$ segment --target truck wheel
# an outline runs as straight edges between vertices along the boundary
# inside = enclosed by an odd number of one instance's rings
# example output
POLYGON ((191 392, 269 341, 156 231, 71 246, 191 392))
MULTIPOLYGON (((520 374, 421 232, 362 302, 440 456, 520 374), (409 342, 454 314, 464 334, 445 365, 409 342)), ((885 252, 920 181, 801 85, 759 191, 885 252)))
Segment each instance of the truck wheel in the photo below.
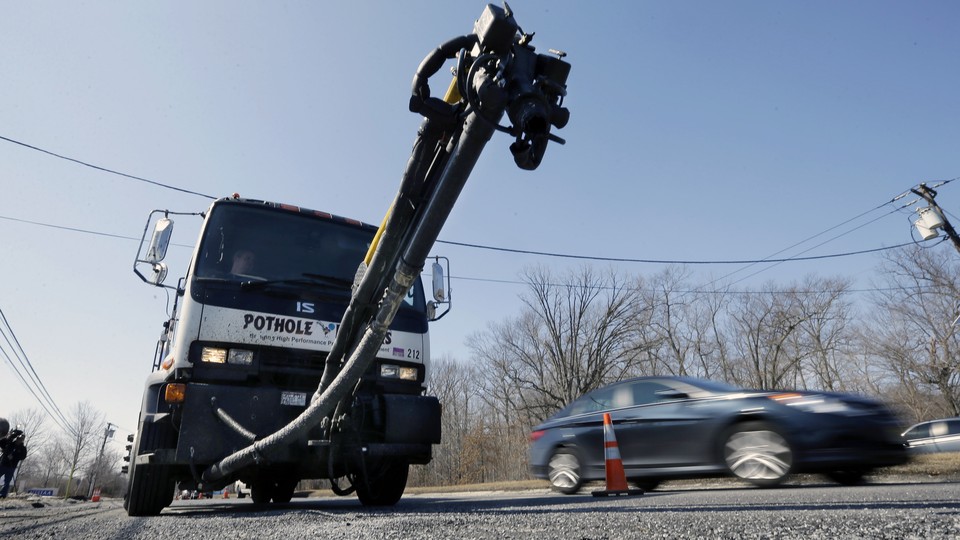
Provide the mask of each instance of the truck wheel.
POLYGON ((252 484, 250 492, 252 501, 256 504, 268 504, 274 495, 275 484, 270 479, 266 481, 259 481, 252 484))
POLYGON ((141 453, 149 453, 166 446, 169 442, 169 434, 164 432, 164 426, 144 425, 138 435, 138 440, 132 448, 143 450, 131 453, 128 488, 124 504, 129 516, 151 516, 158 515, 164 507, 168 506, 173 500, 175 487, 168 465, 136 464, 136 456, 141 453))
POLYGON ((404 462, 384 460, 379 462, 368 462, 366 468, 367 477, 357 474, 354 481, 358 498, 364 506, 392 506, 400 500, 405 489, 410 465, 404 462))
POLYGON ((274 487, 272 499, 274 503, 289 503, 292 498, 299 480, 295 478, 286 478, 284 479, 278 480, 274 487))

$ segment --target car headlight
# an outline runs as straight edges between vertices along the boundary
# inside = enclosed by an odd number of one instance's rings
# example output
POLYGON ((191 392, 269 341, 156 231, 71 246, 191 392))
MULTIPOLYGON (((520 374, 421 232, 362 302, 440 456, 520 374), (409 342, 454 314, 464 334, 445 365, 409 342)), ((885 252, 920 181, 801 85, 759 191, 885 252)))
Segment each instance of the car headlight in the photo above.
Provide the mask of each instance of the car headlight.
POLYGON ((809 395, 792 393, 769 395, 770 399, 806 412, 815 413, 841 414, 850 415, 857 414, 858 411, 839 399, 822 395, 809 395))

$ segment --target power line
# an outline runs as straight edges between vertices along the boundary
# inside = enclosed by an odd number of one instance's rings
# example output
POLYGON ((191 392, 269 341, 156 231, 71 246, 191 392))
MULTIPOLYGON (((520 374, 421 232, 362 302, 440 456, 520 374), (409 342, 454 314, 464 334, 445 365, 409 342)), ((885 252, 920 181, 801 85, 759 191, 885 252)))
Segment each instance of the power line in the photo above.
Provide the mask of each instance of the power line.
MULTIPOLYGON (((437 240, 437 243, 500 252, 603 262, 613 262, 655 264, 702 265, 745 264, 797 262, 854 256, 900 248, 916 243, 910 242, 890 246, 838 253, 804 257, 793 257, 778 259, 767 258, 752 260, 683 260, 649 259, 593 256, 517 249, 443 240, 437 240)), ((135 241, 141 241, 139 238, 46 223, 0 215, 0 219, 33 225, 82 233, 135 241)), ((839 235, 813 248, 818 247, 843 235, 839 235)), ((182 247, 193 247, 192 245, 172 244, 182 247)), ((820 233, 812 238, 824 233, 820 233)))
MULTIPOLYGON (((902 208, 896 208, 889 212, 854 228, 834 236, 799 253, 801 255, 826 244, 830 242, 864 227, 898 211, 902 208)), ((774 262, 775 264, 760 269, 731 283, 731 285, 741 282, 760 273, 768 270, 779 265, 782 261, 773 261, 768 259, 766 262, 774 262)), ((915 240, 907 243, 901 244, 894 247, 902 247, 915 244, 915 240)), ((849 220, 843 223, 848 223, 853 220, 849 220)), ((836 229, 835 227, 828 230, 836 229)), ((862 216, 866 214, 866 213, 860 215, 862 216)), ((890 203, 885 203, 885 205, 890 203)))
POLYGON ((0 219, 29 224, 39 226, 88 234, 128 240, 140 241, 140 238, 133 237, 95 231, 70 227, 57 225, 5 216, 0 215, 0 219))
POLYGON ((552 257, 607 262, 614 262, 656 264, 703 265, 744 264, 795 262, 834 258, 852 256, 873 253, 903 247, 914 244, 914 241, 896 245, 841 253, 803 257, 792 257, 780 259, 767 258, 752 260, 671 260, 604 257, 555 253, 497 247, 451 241, 437 240, 437 243, 494 251, 552 257))
MULTIPOLYGON (((133 241, 140 242, 142 238, 121 235, 71 227, 51 224, 0 215, 0 219, 33 225, 50 228, 88 234, 133 241)), ((192 248, 192 245, 171 243, 170 245, 179 247, 192 248)))
MULTIPOLYGON (((555 253, 497 247, 451 241, 437 240, 438 243, 505 252, 563 258, 609 262, 698 265, 715 264, 744 264, 749 265, 717 279, 707 285, 726 278, 757 264, 816 260, 859 255, 903 247, 911 243, 887 247, 835 254, 805 257, 772 258, 778 255, 859 218, 886 205, 890 204, 907 195, 910 191, 906 191, 888 201, 856 216, 761 259, 745 260, 665 260, 591 256, 555 253)), ((173 190, 213 199, 213 196, 177 187, 95 165, 0 135, 0 139, 18 145, 91 168, 173 190)), ((132 238, 122 236, 57 226, 0 216, 0 218, 75 231, 127 239, 132 238)), ((856 229, 834 237, 803 252, 805 253, 856 229)), ((934 187, 942 186, 960 178, 958 177, 938 182, 934 187)), ((765 269, 738 280, 746 279, 765 269)))
POLYGON ((51 418, 65 431, 70 432, 69 423, 62 411, 56 403, 33 367, 1 308, 0 311, 0 332, 15 357, 26 372, 26 376, 22 373, 10 357, 10 353, 4 349, 0 343, 0 350, 24 386, 37 400, 51 418))
MULTIPOLYGON (((798 262, 822 259, 836 258, 860 255, 896 249, 916 244, 918 242, 909 242, 890 246, 847 252, 816 256, 784 258, 780 259, 738 260, 695 260, 691 261, 683 260, 638 259, 628 258, 601 257, 523 250, 452 241, 437 240, 438 243, 485 250, 542 256, 609 262, 692 265, 723 264, 732 264, 798 262)), ((33 225, 69 231, 135 241, 141 241, 139 238, 51 224, 0 215, 0 219, 8 220, 33 225)), ((458 279, 468 281, 521 285, 527 284, 521 281, 459 276, 451 276, 451 279, 458 279)), ((850 292, 862 292, 879 291, 885 289, 861 289, 850 292)), ((192 248, 192 245, 172 244, 181 247, 192 248)), ((743 290, 743 294, 749 293, 743 290)), ((835 237, 826 242, 832 241, 835 237)))
POLYGON ((161 187, 189 194, 195 195, 212 199, 217 198, 210 195, 205 194, 170 185, 114 170, 96 165, 77 159, 66 156, 32 145, 0 135, 0 139, 30 149, 55 157, 98 170, 161 187))

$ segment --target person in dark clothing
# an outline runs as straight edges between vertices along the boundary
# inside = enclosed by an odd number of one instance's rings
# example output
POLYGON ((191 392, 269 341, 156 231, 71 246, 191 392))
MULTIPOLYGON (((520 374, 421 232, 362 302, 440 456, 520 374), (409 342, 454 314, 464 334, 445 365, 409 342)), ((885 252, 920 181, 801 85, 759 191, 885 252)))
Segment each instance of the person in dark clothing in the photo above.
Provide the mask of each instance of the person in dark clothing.
POLYGON ((9 491, 11 482, 17 467, 22 460, 26 457, 27 453, 25 442, 25 436, 22 430, 18 428, 6 432, 9 428, 9 423, 4 419, 0 418, 0 475, 2 475, 3 483, 2 489, 0 489, 0 498, 6 498, 9 491))

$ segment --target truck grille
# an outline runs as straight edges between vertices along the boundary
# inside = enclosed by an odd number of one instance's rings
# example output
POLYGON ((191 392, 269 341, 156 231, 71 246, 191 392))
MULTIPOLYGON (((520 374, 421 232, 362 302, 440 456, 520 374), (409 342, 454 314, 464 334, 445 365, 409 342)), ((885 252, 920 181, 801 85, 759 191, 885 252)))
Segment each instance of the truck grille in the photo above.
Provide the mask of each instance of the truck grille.
POLYGON ((266 348, 259 349, 259 357, 261 366, 268 366, 310 368, 322 370, 327 356, 326 352, 284 349, 266 348))

